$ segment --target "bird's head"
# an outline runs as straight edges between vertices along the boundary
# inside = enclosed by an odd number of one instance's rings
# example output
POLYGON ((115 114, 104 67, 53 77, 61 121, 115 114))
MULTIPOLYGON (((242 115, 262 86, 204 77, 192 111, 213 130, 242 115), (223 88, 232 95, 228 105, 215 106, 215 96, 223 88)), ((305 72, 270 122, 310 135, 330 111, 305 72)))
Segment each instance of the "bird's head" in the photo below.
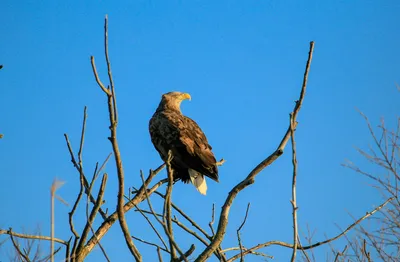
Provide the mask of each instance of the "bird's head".
POLYGON ((166 109, 166 108, 180 111, 180 105, 182 101, 187 99, 190 100, 191 100, 191 98, 190 94, 181 92, 177 92, 173 91, 175 92, 170 92, 162 95, 162 99, 160 103, 160 106, 166 109))

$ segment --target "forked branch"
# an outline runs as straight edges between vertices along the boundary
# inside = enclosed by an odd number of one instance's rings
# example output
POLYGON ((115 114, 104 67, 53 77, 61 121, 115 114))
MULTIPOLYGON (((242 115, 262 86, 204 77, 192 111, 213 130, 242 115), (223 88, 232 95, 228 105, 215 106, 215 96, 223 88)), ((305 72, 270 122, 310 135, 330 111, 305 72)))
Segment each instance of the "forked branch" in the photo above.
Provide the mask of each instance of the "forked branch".
POLYGON ((99 86, 102 90, 107 96, 108 102, 108 107, 110 126, 110 135, 109 139, 112 145, 117 170, 118 180, 118 195, 117 212, 120 226, 124 236, 127 245, 131 253, 135 258, 136 261, 142 261, 142 258, 131 237, 128 226, 125 219, 124 203, 124 171, 123 167, 122 160, 117 139, 117 116, 116 97, 113 80, 112 81, 111 67, 109 58, 108 53, 108 18, 106 15, 105 20, 104 32, 105 40, 105 53, 108 70, 108 74, 111 87, 106 89, 100 80, 99 75, 98 77, 93 55, 91 58, 91 62, 95 78, 99 86))
MULTIPOLYGON (((210 244, 199 256, 196 260, 198 262, 202 261, 206 261, 212 254, 220 245, 224 237, 227 227, 230 208, 232 204, 238 193, 250 185, 254 183, 256 176, 265 168, 274 162, 278 158, 282 155, 285 147, 290 137, 291 130, 290 125, 279 145, 275 151, 269 156, 254 168, 247 177, 238 184, 231 190, 226 199, 221 212, 217 231, 214 238, 210 244)), ((299 99, 296 104, 292 112, 294 122, 296 121, 297 115, 300 110, 302 104, 304 99, 310 66, 311 65, 312 57, 314 46, 314 42, 310 42, 310 46, 308 58, 304 75, 302 87, 299 99)))

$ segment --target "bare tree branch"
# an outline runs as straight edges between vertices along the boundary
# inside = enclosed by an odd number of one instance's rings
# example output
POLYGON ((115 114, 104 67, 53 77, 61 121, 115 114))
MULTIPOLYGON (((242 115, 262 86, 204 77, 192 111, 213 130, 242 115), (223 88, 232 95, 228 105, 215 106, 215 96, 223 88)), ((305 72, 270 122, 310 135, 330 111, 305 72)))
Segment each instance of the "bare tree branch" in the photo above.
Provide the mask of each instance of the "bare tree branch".
MULTIPOLYGON (((253 255, 265 257, 270 259, 274 259, 274 257, 273 256, 262 253, 262 252, 251 251, 247 254, 249 255, 253 255)), ((233 247, 229 248, 226 249, 222 250, 221 249, 221 253, 225 253, 231 251, 239 250, 240 252, 240 247, 233 247)), ((240 253, 227 260, 227 262, 231 262, 237 259, 241 258, 240 253)), ((242 250, 246 251, 248 250, 247 248, 243 246, 242 249, 242 250)))
MULTIPOLYGON (((367 125, 372 137, 374 140, 377 146, 380 151, 381 155, 385 157, 384 158, 385 161, 388 165, 387 169, 389 169, 393 174, 397 175, 397 173, 392 165, 390 159, 389 161, 388 156, 383 149, 377 138, 369 120, 366 115, 365 115, 360 111, 359 110, 360 115, 364 118, 367 124, 367 125)), ((400 177, 397 177, 397 179, 400 179, 400 177)))
POLYGON ((104 85, 99 78, 95 64, 95 60, 94 56, 91 56, 91 60, 92 70, 93 70, 96 81, 104 93, 105 93, 109 96, 111 96, 111 92, 107 89, 106 89, 104 85))
MULTIPOLYGON (((93 204, 96 204, 96 200, 94 198, 91 193, 90 187, 84 173, 82 155, 85 133, 87 117, 87 108, 85 105, 84 110, 82 127, 78 157, 78 162, 76 161, 69 139, 67 134, 64 135, 71 158, 71 161, 79 173, 80 189, 75 202, 72 209, 69 213, 69 221, 70 229, 74 236, 74 241, 72 250, 71 257, 74 257, 76 253, 76 250, 80 237, 74 226, 73 219, 74 214, 78 206, 83 194, 83 189, 93 204)), ((96 177, 105 166, 109 159, 111 155, 110 153, 103 163, 99 170, 96 164, 95 175, 96 177)), ((108 218, 106 214, 100 207, 99 212, 104 219, 108 218)))
MULTIPOLYGON (((128 202, 124 205, 124 212, 127 212, 138 204, 144 200, 149 196, 163 184, 168 180, 164 179, 155 184, 150 190, 146 190, 147 186, 151 183, 152 179, 165 167, 165 164, 161 164, 156 170, 150 172, 150 174, 146 180, 144 185, 138 190, 132 200, 128 202)), ((111 227, 118 219, 118 212, 116 211, 109 216, 107 218, 96 231, 95 235, 89 240, 79 255, 79 259, 83 260, 91 251, 96 245, 97 239, 101 239, 108 231, 111 227)))
POLYGON ((84 115, 82 127, 81 136, 80 145, 78 153, 78 165, 80 169, 80 173, 83 173, 83 167, 82 154, 84 142, 86 126, 87 112, 87 108, 85 105, 84 110, 84 115))
MULTIPOLYGON (((311 262, 311 261, 307 253, 304 249, 301 249, 303 256, 306 260, 307 262, 311 262)), ((296 245, 301 246, 303 245, 301 244, 299 235, 297 235, 297 242, 298 244, 296 245)))
POLYGON ((366 244, 366 240, 364 238, 363 243, 363 247, 362 249, 364 254, 367 259, 368 262, 371 262, 371 259, 370 254, 367 250, 366 244))
POLYGON ((193 243, 188 250, 189 251, 187 251, 178 258, 177 261, 179 262, 185 260, 183 261, 187 261, 187 259, 186 258, 190 256, 194 251, 195 250, 195 246, 193 243))
MULTIPOLYGON (((125 239, 125 241, 131 253, 135 258, 136 261, 143 261, 140 253, 136 247, 130 235, 128 226, 125 219, 124 202, 124 172, 123 167, 122 160, 117 139, 117 125, 116 118, 117 110, 115 102, 116 101, 113 82, 110 80, 112 84, 112 90, 106 89, 99 79, 94 61, 94 57, 92 55, 91 60, 94 75, 99 86, 107 96, 108 100, 108 106, 110 125, 110 135, 109 139, 112 145, 117 170, 118 180, 118 194, 117 211, 119 223, 125 239)), ((105 25, 104 29, 106 61, 108 66, 109 78, 112 78, 111 74, 110 63, 108 55, 108 31, 107 33, 108 25, 108 19, 106 15, 105 20, 105 25)))
MULTIPOLYGON (((61 250, 61 247, 58 247, 53 253, 48 255, 48 256, 44 258, 39 261, 40 262, 48 261, 51 256, 55 257, 54 256, 61 250)), ((35 261, 37 260, 32 260, 35 261)))
POLYGON ((343 256, 346 252, 348 248, 348 246, 347 244, 341 252, 337 252, 337 254, 336 254, 334 262, 337 262, 340 256, 343 256))
MULTIPOLYGON (((0 235, 4 234, 7 235, 11 235, 20 238, 30 239, 34 239, 50 241, 53 239, 51 237, 38 235, 33 235, 17 233, 13 231, 8 230, 0 229, 0 235)), ((62 244, 66 246, 68 242, 61 239, 55 238, 54 237, 53 241, 62 244)))
POLYGON ((109 81, 110 82, 112 97, 113 101, 113 105, 114 121, 116 126, 118 123, 118 115, 116 99, 114 84, 112 74, 110 61, 108 53, 108 15, 106 15, 105 18, 105 24, 104 28, 105 38, 105 44, 104 42, 105 48, 105 56, 107 65, 109 81))
MULTIPOLYGON (((191 225, 201 232, 207 239, 211 240, 212 238, 212 236, 211 236, 202 228, 191 218, 186 213, 173 203, 171 203, 172 207, 183 217, 189 222, 191 223, 191 225)), ((159 196, 165 199, 165 195, 157 191, 154 192, 154 193, 159 196)))
POLYGON ((350 161, 343 165, 371 179, 375 182, 371 186, 377 189, 381 193, 384 198, 393 197, 393 199, 388 207, 382 210, 379 216, 373 218, 373 226, 377 230, 365 229, 364 225, 359 225, 358 229, 359 235, 353 239, 348 239, 351 250, 347 256, 355 257, 361 261, 371 260, 374 256, 383 261, 397 261, 400 254, 400 248, 392 248, 400 246, 400 223, 398 222, 400 217, 400 200, 399 196, 400 190, 399 186, 400 182, 400 176, 398 171, 400 166, 400 147, 399 143, 400 125, 400 118, 396 117, 395 127, 391 130, 386 127, 385 120, 381 118, 380 123, 377 127, 377 132, 366 115, 359 110, 360 115, 364 118, 370 134, 375 144, 370 146, 368 151, 357 148, 356 149, 364 158, 377 167, 382 167, 381 172, 374 169, 373 173, 362 170, 350 161))
MULTIPOLYGON (((25 259, 26 262, 30 262, 30 260, 28 256, 21 251, 18 244, 14 239, 12 234, 10 234, 10 238, 16 251, 17 251, 18 255, 24 259, 25 259)), ((12 232, 12 230, 10 227, 9 231, 12 232)))
MULTIPOLYGON (((150 220, 142 210, 137 207, 136 206, 136 210, 138 210, 146 220, 149 224, 160 240, 164 246, 166 250, 168 249, 166 244, 164 240, 161 235, 155 227, 150 220)), ((169 253, 169 250, 168 251, 169 253)))
POLYGON ((134 238, 134 239, 139 241, 145 244, 157 247, 157 249, 159 249, 165 252, 170 253, 170 251, 169 250, 158 245, 154 243, 152 243, 148 241, 144 240, 134 236, 131 237, 134 238))
MULTIPOLYGON (((367 213, 349 226, 346 229, 336 236, 332 238, 324 240, 325 241, 318 242, 311 245, 303 246, 298 246, 298 248, 305 250, 312 249, 319 246, 326 244, 335 240, 343 236, 349 231, 357 225, 367 218, 371 216, 375 213, 380 210, 390 202, 394 198, 390 198, 373 210, 367 213)), ((250 248, 243 252, 243 255, 246 255, 253 251, 269 246, 276 245, 284 247, 293 249, 294 248, 293 244, 281 241, 268 241, 268 242, 261 244, 259 244, 251 248, 250 248)), ((240 257, 240 253, 234 257, 229 260, 233 260, 236 259, 240 257)))
MULTIPOLYGON (((192 235, 197 239, 203 244, 207 247, 210 244, 205 239, 200 236, 194 231, 190 229, 176 218, 175 216, 173 219, 172 217, 172 222, 188 233, 192 235)), ((226 261, 226 259, 225 257, 219 249, 217 249, 214 253, 218 260, 222 261, 226 261)), ((163 216, 164 215, 155 213, 146 210, 138 209, 139 211, 144 213, 146 214, 150 214, 155 215, 162 218, 163 216)))
POLYGON ((96 173, 95 171, 95 175, 93 179, 94 180, 96 180, 101 171, 104 169, 109 160, 112 155, 112 153, 109 153, 109 154, 104 161, 101 166, 97 171, 96 173))
POLYGON ((244 260, 243 251, 243 247, 241 241, 240 235, 240 231, 246 222, 248 214, 248 212, 250 207, 250 203, 248 203, 244 219, 242 223, 237 230, 237 235, 240 251, 240 261, 243 262, 244 260))
MULTIPOLYGON (((211 241, 212 237, 191 218, 182 210, 177 206, 173 203, 171 203, 172 207, 189 222, 191 223, 191 225, 201 232, 207 239, 211 241)), ((199 236, 193 231, 188 228, 180 222, 175 218, 171 220, 187 232, 192 235, 205 245, 207 247, 209 243, 199 236)), ((215 254, 220 261, 226 261, 225 255, 219 251, 221 251, 220 247, 216 250, 215 254)), ((165 195, 157 191, 153 192, 159 196, 165 199, 165 195)))
MULTIPOLYGON (((211 230, 212 234, 212 237, 214 237, 215 233, 213 226, 215 219, 215 205, 213 202, 212 209, 212 215, 210 223, 209 221, 209 226, 211 230)), ((209 239, 211 240, 210 237, 209 239)))
POLYGON ((170 162, 172 161, 172 153, 170 150, 168 153, 168 158, 166 163, 167 167, 168 181, 165 197, 163 212, 163 225, 165 232, 168 236, 169 237, 170 251, 171 259, 172 261, 177 259, 175 251, 173 242, 174 240, 173 229, 171 219, 172 219, 171 210, 171 198, 173 182, 173 173, 174 171, 172 170, 170 162))
MULTIPOLYGON (((98 195, 96 202, 92 210, 92 213, 95 212, 94 216, 96 216, 102 204, 104 203, 103 198, 108 175, 106 172, 103 176, 98 195)), ((89 194, 87 195, 91 195, 91 191, 93 187, 94 183, 97 178, 98 175, 101 171, 107 162, 109 158, 111 156, 111 152, 103 163, 99 170, 97 170, 98 164, 97 162, 93 177, 89 187, 89 194)), ((95 235, 95 232, 92 226, 92 224, 94 220, 90 223, 89 208, 89 197, 87 197, 86 206, 86 214, 87 226, 88 224, 93 235, 95 235)), ((106 252, 99 240, 97 240, 100 248, 107 261, 110 261, 106 252)))
POLYGON ((291 115, 290 113, 290 130, 291 134, 292 152, 293 175, 292 182, 292 198, 291 202, 293 210, 292 212, 293 220, 293 245, 294 247, 292 253, 291 262, 295 262, 297 253, 298 241, 298 235, 297 214, 297 210, 296 189, 297 167, 296 145, 295 138, 295 126, 298 124, 294 121, 292 113, 291 115))
MULTIPOLYGON (((89 217, 88 218, 86 224, 82 233, 82 237, 80 239, 77 249, 77 253, 80 253, 86 241, 89 231, 89 230, 93 230, 92 225, 99 210, 103 202, 103 198, 105 190, 107 179, 108 177, 106 173, 103 176, 99 190, 97 197, 96 203, 93 207, 89 217)), ((107 261, 110 261, 107 255, 102 247, 101 248, 101 249, 107 261)), ((97 244, 100 244, 98 238, 97 240, 97 244)))
MULTIPOLYGON (((81 169, 76 161, 70 142, 67 134, 64 134, 65 139, 67 144, 67 147, 71 157, 71 161, 78 172, 79 171, 81 184, 83 183, 83 188, 85 189, 85 193, 88 194, 89 183, 88 182, 85 175, 84 174, 83 169, 81 169)), ((82 195, 82 193, 79 193, 76 202, 75 201, 74 207, 70 213, 70 221, 80 200, 81 196, 79 196, 79 194, 82 195)), ((107 214, 101 209, 100 208, 99 212, 105 221, 107 218, 107 214)), ((92 195, 88 195, 90 196, 90 200, 94 205, 95 203, 95 199, 92 195)), ((71 227, 71 232, 73 232, 73 224, 71 227)))
MULTIPOLYGON (((251 171, 249 175, 232 189, 229 194, 222 208, 221 212, 217 231, 212 241, 208 247, 200 254, 196 260, 198 262, 207 260, 216 249, 218 248, 224 237, 226 229, 228 223, 228 219, 230 208, 234 200, 238 193, 250 185, 254 183, 256 177, 263 169, 271 164, 278 158, 283 154, 283 151, 289 139, 290 135, 290 127, 289 127, 281 142, 276 150, 268 157, 264 160, 251 171)), ((314 46, 314 42, 310 42, 310 49, 305 72, 301 91, 299 100, 297 101, 293 111, 293 118, 296 122, 297 115, 301 107, 304 98, 308 76, 309 71, 311 63, 314 46)))

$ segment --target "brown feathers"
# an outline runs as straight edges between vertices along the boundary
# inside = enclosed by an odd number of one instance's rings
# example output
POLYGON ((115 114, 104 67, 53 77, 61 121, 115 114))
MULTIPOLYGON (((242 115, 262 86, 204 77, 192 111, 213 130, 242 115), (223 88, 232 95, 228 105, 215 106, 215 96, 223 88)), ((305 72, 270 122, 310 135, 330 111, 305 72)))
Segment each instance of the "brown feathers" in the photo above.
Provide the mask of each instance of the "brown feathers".
MULTIPOLYGON (((186 183, 191 181, 189 168, 218 182, 218 170, 216 164, 216 160, 206 137, 196 122, 182 114, 180 110, 180 103, 185 99, 190 99, 190 95, 186 93, 175 92, 171 92, 163 95, 160 103, 149 123, 149 129, 152 142, 163 160, 166 161, 168 157, 168 151, 171 150, 173 157, 171 165, 174 171, 174 179, 180 179, 186 183)), ((196 186, 200 192, 199 187, 196 186)))

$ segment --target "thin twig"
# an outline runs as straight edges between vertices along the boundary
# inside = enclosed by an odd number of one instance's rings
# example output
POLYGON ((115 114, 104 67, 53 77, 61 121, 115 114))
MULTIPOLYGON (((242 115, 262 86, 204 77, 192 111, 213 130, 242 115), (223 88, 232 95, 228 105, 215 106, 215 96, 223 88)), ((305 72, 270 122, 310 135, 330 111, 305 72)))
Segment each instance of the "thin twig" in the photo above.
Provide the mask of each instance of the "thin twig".
MULTIPOLYGON (((131 201, 127 202, 124 206, 123 212, 127 212, 141 202, 150 196, 156 190, 162 185, 167 182, 167 179, 163 179, 158 182, 149 190, 144 189, 150 184, 152 180, 165 166, 165 164, 163 164, 153 171, 151 171, 148 177, 145 182, 145 188, 143 184, 131 201)), ((96 231, 95 237, 93 235, 79 254, 79 259, 83 260, 93 249, 96 245, 98 240, 100 240, 108 231, 111 227, 118 219, 118 212, 116 211, 109 216, 107 218, 96 231)))
MULTIPOLYGON (((327 239, 326 240, 309 245, 305 246, 299 246, 298 248, 304 249, 305 250, 312 249, 319 246, 323 245, 338 239, 339 238, 343 236, 349 231, 364 220, 383 208, 385 206, 391 201, 394 199, 393 197, 388 199, 383 203, 382 204, 371 211, 366 213, 367 214, 363 216, 349 226, 343 231, 334 237, 327 239)), ((294 248, 293 244, 281 241, 268 241, 268 242, 261 244, 259 244, 251 248, 250 248, 243 252, 244 255, 248 254, 253 251, 269 246, 276 245, 284 247, 293 249, 294 248)), ((239 258, 240 254, 237 255, 229 259, 229 261, 232 261, 239 258)))
MULTIPOLYGON (((77 163, 70 143, 69 138, 67 134, 64 134, 64 135, 69 153, 70 153, 71 161, 78 172, 79 172, 80 176, 81 184, 83 184, 83 188, 85 189, 85 194, 89 194, 88 193, 89 184, 84 174, 83 169, 80 169, 78 163, 77 163)), ((72 217, 79 202, 81 197, 82 193, 79 193, 76 201, 75 202, 74 207, 70 213, 70 220, 71 222, 72 217)), ((104 220, 108 219, 107 218, 107 214, 100 208, 99 212, 104 220)), ((90 199, 90 200, 94 205, 95 203, 95 198, 91 195, 89 193, 90 199)), ((72 232, 74 231, 73 224, 71 227, 71 223, 70 221, 71 231, 72 232)), ((78 234, 75 235, 75 232, 74 235, 77 236, 78 234)))
POLYGON ((364 240, 363 238, 363 247, 362 249, 363 253, 366 257, 368 262, 371 262, 370 252, 367 251, 366 242, 365 238, 364 240))
POLYGON ((158 245, 154 243, 144 240, 134 236, 132 236, 132 238, 145 244, 157 247, 157 249, 159 249, 165 252, 169 253, 169 250, 158 245))
POLYGON ((106 89, 104 85, 99 78, 95 64, 95 60, 94 56, 91 56, 91 60, 92 70, 93 70, 96 81, 101 89, 105 93, 109 96, 111 95, 111 92, 107 89, 106 89))
POLYGON ((348 248, 348 245, 346 245, 343 250, 342 252, 337 252, 337 254, 336 254, 334 262, 337 262, 339 258, 339 257, 344 255, 348 248))
MULTIPOLYGON (((107 180, 107 173, 105 173, 102 180, 96 203, 92 210, 92 212, 96 212, 94 215, 95 217, 100 207, 103 203, 103 198, 105 190, 105 188, 107 180)), ((89 199, 87 199, 87 203, 86 214, 88 223, 93 236, 95 236, 95 232, 89 220, 88 208, 89 204, 89 199)), ((107 261, 111 261, 110 260, 104 248, 98 239, 97 240, 98 244, 101 250, 107 261)), ((91 191, 93 184, 97 177, 98 172, 96 173, 95 171, 92 181, 90 185, 89 192, 91 191)), ((104 165, 105 164, 103 164, 99 171, 100 173, 100 171, 104 165)), ((108 158, 107 158, 105 162, 106 162, 108 158)))
MULTIPOLYGON (((54 256, 61 250, 61 247, 59 247, 51 254, 50 254, 46 257, 41 260, 44 261, 48 261, 51 256, 55 257, 54 256)), ((34 259, 33 261, 35 261, 34 259)))
MULTIPOLYGON (((191 218, 182 210, 177 206, 173 203, 171 203, 173 209, 174 209, 183 217, 189 222, 190 222, 192 226, 193 226, 203 234, 207 239, 211 240, 212 238, 212 236, 211 236, 202 228, 191 218)), ((164 199, 165 199, 165 195, 157 191, 153 192, 164 199)))
MULTIPOLYGON (((206 246, 208 246, 209 243, 203 238, 200 236, 194 231, 189 228, 181 222, 175 217, 172 219, 172 223, 173 222, 188 233, 192 235, 202 243, 206 246)), ((217 257, 220 259, 220 258, 218 255, 217 257)))
POLYGON ((113 109, 115 125, 119 124, 118 123, 118 115, 116 99, 114 84, 112 75, 110 59, 109 60, 108 47, 108 15, 106 15, 105 18, 105 26, 104 30, 105 34, 105 44, 104 42, 105 48, 105 56, 107 65, 109 81, 110 82, 111 90, 113 101, 113 109))
POLYGON ((82 154, 84 142, 86 126, 87 112, 87 108, 85 105, 84 110, 84 114, 82 126, 81 137, 79 149, 78 154, 78 165, 81 171, 83 170, 82 154))
MULTIPOLYGON (((144 190, 147 202, 151 211, 151 212, 155 218, 163 227, 165 232, 169 239, 172 249, 175 248, 181 256, 184 256, 183 252, 180 249, 169 232, 166 223, 163 222, 158 216, 155 212, 152 206, 147 190, 144 190)), ((142 181, 144 181, 143 175, 141 172, 142 181)), ((143 184, 147 186, 147 184, 145 183, 143 184)), ((164 218, 164 214, 162 217, 164 218)), ((185 261, 187 261, 186 259, 185 257, 185 261)), ((143 187, 144 186, 140 187, 143 188, 143 187)))
MULTIPOLYGON (((96 201, 95 205, 93 207, 89 217, 88 218, 78 245, 76 253, 80 253, 86 241, 90 228, 94 221, 94 220, 103 201, 102 201, 108 176, 106 175, 108 174, 104 174, 102 180, 98 195, 96 201)), ((107 260, 108 258, 104 251, 104 253, 107 260)), ((94 236, 96 236, 95 233, 94 236)), ((99 242, 99 240, 96 241, 99 242)))
MULTIPOLYGON (((173 219, 172 217, 172 222, 188 233, 192 235, 197 239, 203 244, 207 247, 209 244, 205 239, 200 236, 194 231, 190 229, 181 222, 175 217, 173 219)), ((226 261, 226 259, 219 248, 214 253, 218 260, 222 261, 226 261)), ((139 209, 137 209, 145 214, 152 214, 162 218, 164 216, 161 214, 153 213, 153 212, 145 210, 139 209)))
MULTIPOLYGON (((172 159, 172 154, 170 150, 168 154, 168 159, 166 164, 167 166, 168 180, 167 191, 165 197, 163 212, 162 219, 163 217, 163 221, 160 220, 157 215, 154 211, 151 204, 150 200, 147 194, 147 190, 145 191, 148 204, 151 211, 153 215, 156 219, 163 227, 165 232, 169 239, 170 247, 171 261, 182 260, 188 261, 185 255, 174 240, 173 236, 171 210, 171 197, 173 182, 173 171, 171 167, 170 162, 172 159), (174 249, 176 249, 180 255, 180 259, 177 259, 175 254, 174 249)), ((142 178, 143 181, 143 175, 142 178)))
POLYGON ((244 260, 243 252, 243 248, 240 236, 240 231, 246 222, 248 214, 249 209, 250 207, 250 203, 248 203, 244 219, 241 225, 240 226, 237 230, 237 235, 240 251, 240 261, 243 262, 244 260))
POLYGON ((306 262, 311 262, 311 260, 308 255, 306 251, 303 249, 301 247, 302 246, 299 235, 297 235, 297 242, 300 247, 300 251, 301 250, 304 256, 304 258, 308 261, 306 262))
MULTIPOLYGON (((274 162, 278 158, 283 154, 283 151, 289 139, 290 135, 290 126, 284 136, 277 149, 269 156, 254 168, 247 177, 238 184, 231 190, 226 199, 221 211, 218 227, 217 231, 212 241, 208 247, 201 253, 195 261, 199 262, 206 261, 211 255, 220 245, 224 237, 226 230, 230 208, 232 204, 238 193, 250 185, 254 183, 256 176, 265 168, 274 162)), ((300 97, 295 106, 293 110, 293 117, 294 121, 295 121, 304 99, 309 71, 311 63, 314 46, 314 42, 310 42, 310 47, 309 54, 304 75, 302 88, 300 93, 300 97)))
POLYGON ((109 154, 103 162, 100 168, 94 173, 96 174, 94 179, 98 179, 97 178, 100 173, 104 168, 112 155, 112 153, 109 153, 109 154))
MULTIPOLYGON (((252 251, 248 254, 252 254, 265 257, 272 259, 274 258, 273 256, 269 255, 259 252, 252 251)), ((221 250, 221 253, 226 253, 230 251, 234 251, 239 250, 240 252, 240 247, 229 247, 231 248, 227 248, 223 250, 221 250)), ((247 248, 243 246, 242 249, 246 251, 247 249, 247 248)), ((232 258, 226 261, 230 262, 233 261, 232 258)), ((236 259, 240 257, 238 255, 238 257, 236 259)))
POLYGON ((142 210, 137 207, 136 206, 136 210, 138 210, 146 220, 149 224, 160 240, 164 246, 166 250, 168 250, 167 246, 164 240, 161 235, 155 227, 150 220, 142 210))
MULTIPOLYGON (((18 244, 14 239, 12 234, 10 234, 10 238, 16 251, 17 251, 18 255, 24 259, 25 259, 26 262, 30 262, 30 260, 28 256, 23 253, 20 249, 18 244)), ((10 228, 9 231, 12 232, 12 228, 10 228)))
POLYGON ((210 223, 209 221, 209 226, 211 230, 212 234, 212 237, 214 237, 215 233, 213 226, 215 219, 215 205, 213 202, 212 209, 212 217, 210 223))
MULTIPOLYGON (((76 255, 75 254, 80 235, 76 232, 73 221, 73 216, 78 206, 83 194, 83 190, 85 186, 85 180, 86 180, 83 169, 83 164, 82 155, 84 140, 86 126, 87 114, 87 107, 85 106, 84 108, 82 124, 80 144, 79 148, 78 157, 78 164, 76 161, 69 140, 68 135, 64 134, 67 144, 71 157, 72 162, 79 173, 80 189, 72 209, 69 213, 69 221, 70 229, 74 236, 75 237, 71 255, 72 256, 76 255)), ((86 183, 87 185, 87 180, 86 183)))
MULTIPOLYGON (((377 146, 380 151, 382 156, 383 156, 385 161, 388 165, 387 169, 388 169, 395 175, 397 174, 392 165, 390 160, 389 160, 387 155, 384 151, 377 138, 369 120, 367 116, 360 111, 358 110, 360 114, 365 120, 366 122, 371 135, 375 142, 377 146)), ((400 179, 400 177, 397 176, 397 179, 400 179)))
MULTIPOLYGON (((183 211, 178 207, 175 204, 171 203, 172 207, 180 214, 198 230, 209 240, 211 241, 213 237, 211 236, 202 228, 192 219, 183 211)), ((189 229, 178 221, 173 219, 173 222, 178 224, 179 226, 198 239, 206 246, 208 246, 208 243, 193 231, 189 229)), ((221 247, 217 248, 215 254, 219 260, 225 262, 226 260, 224 253, 220 253, 221 247)), ((159 196, 165 199, 165 195, 157 191, 153 192, 159 196)), ((213 207, 214 209, 214 204, 213 207)))
POLYGON ((71 256, 75 256, 75 254, 77 246, 80 236, 76 231, 74 227, 73 220, 73 216, 76 210, 77 206, 78 206, 83 194, 84 182, 84 178, 81 172, 80 174, 80 190, 77 197, 71 212, 69 212, 69 219, 70 229, 71 231, 74 235, 74 241, 72 249, 71 256))
MULTIPOLYGON (((144 191, 146 196, 146 200, 148 205, 151 212, 151 213, 160 225, 161 224, 164 228, 164 223, 157 215, 152 206, 147 190, 145 189, 144 191)), ((141 171, 141 176, 143 184, 145 184, 143 174, 141 171)))
POLYGON ((297 214, 297 210, 296 189, 297 167, 296 145, 295 138, 295 128, 296 124, 293 117, 293 114, 290 114, 290 128, 291 132, 292 154, 293 173, 292 182, 292 198, 291 202, 292 206, 293 226, 293 248, 294 246, 292 253, 291 262, 295 262, 297 253, 298 243, 298 235, 297 214))
MULTIPOLYGON (((136 247, 131 237, 127 223, 125 219, 124 204, 124 172, 123 167, 122 160, 117 139, 117 130, 116 113, 117 115, 115 100, 116 102, 115 94, 114 90, 106 89, 100 80, 97 72, 93 55, 91 61, 93 71, 96 80, 99 86, 107 96, 108 102, 108 107, 110 127, 110 135, 109 139, 112 145, 117 170, 118 180, 118 194, 117 211, 119 223, 125 239, 126 244, 131 253, 134 257, 136 261, 142 261, 141 255, 139 251, 136 247)), ((110 63, 108 55, 108 19, 106 15, 104 29, 106 61, 109 68, 110 63)), ((111 77, 110 68, 109 69, 109 77, 111 77)))

